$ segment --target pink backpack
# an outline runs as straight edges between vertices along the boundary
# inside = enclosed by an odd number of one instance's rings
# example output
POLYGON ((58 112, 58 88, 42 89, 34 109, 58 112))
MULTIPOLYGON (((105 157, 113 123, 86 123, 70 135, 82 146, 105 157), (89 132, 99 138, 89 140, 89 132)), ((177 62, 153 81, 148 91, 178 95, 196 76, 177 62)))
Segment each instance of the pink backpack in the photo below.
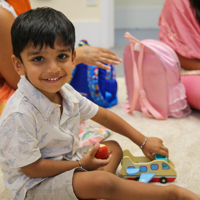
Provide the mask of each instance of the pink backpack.
POLYGON ((172 48, 165 44, 159 41, 150 39, 139 41, 132 36, 128 33, 125 33, 125 38, 131 42, 125 47, 124 54, 124 63, 125 79, 127 88, 128 98, 128 103, 123 104, 123 108, 127 113, 132 113, 135 109, 141 111, 148 117, 158 119, 167 119, 167 117, 171 117, 180 118, 186 116, 191 113, 191 111, 186 100, 185 89, 180 79, 180 65, 179 60, 175 52, 172 48))

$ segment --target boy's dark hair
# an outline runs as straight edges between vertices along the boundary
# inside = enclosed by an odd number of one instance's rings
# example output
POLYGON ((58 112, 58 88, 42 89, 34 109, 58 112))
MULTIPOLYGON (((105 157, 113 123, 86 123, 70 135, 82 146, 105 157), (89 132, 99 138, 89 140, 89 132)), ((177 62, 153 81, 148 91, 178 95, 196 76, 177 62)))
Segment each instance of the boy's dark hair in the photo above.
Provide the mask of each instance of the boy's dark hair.
POLYGON ((11 34, 13 50, 14 55, 22 61, 20 55, 24 48, 32 41, 34 47, 39 45, 41 49, 45 45, 51 47, 49 48, 54 48, 54 44, 57 37, 61 43, 65 46, 69 45, 72 49, 72 53, 74 52, 75 38, 75 30, 73 25, 67 17, 62 13, 58 11, 48 7, 41 7, 43 8, 38 8, 30 10, 18 16, 15 20, 12 26, 11 30, 11 34))
POLYGON ((189 0, 191 5, 194 9, 196 17, 196 18, 200 26, 200 1, 198 0, 189 0))

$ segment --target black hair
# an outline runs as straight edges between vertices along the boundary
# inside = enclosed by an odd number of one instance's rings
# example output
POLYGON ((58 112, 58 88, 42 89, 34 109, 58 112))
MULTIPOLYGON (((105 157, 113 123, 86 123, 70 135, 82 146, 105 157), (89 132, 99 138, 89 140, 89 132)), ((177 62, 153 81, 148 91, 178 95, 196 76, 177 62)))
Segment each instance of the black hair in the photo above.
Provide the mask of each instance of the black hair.
POLYGON ((196 18, 200 26, 200 1, 198 0, 189 0, 191 5, 194 9, 196 17, 196 18))
POLYGON ((32 43, 34 47, 40 46, 41 50, 44 45, 51 47, 49 48, 54 48, 54 43, 57 38, 65 46, 70 46, 72 50, 72 54, 74 52, 75 38, 75 30, 73 25, 67 17, 62 13, 52 8, 46 7, 42 7, 40 8, 32 9, 18 16, 15 20, 12 26, 11 30, 11 34, 13 50, 13 54, 17 57, 22 61, 20 54, 29 43, 32 43))

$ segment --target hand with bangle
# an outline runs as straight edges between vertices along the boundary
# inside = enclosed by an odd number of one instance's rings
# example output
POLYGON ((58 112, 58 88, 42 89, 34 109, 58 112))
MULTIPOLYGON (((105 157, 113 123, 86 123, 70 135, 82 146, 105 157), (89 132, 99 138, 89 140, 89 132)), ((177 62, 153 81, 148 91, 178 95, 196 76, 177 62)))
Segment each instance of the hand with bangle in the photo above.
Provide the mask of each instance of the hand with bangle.
POLYGON ((140 147, 140 148, 143 152, 145 156, 151 160, 155 159, 154 154, 159 154, 164 156, 169 157, 168 148, 163 145, 163 141, 160 139, 156 137, 146 137, 144 141, 140 147))

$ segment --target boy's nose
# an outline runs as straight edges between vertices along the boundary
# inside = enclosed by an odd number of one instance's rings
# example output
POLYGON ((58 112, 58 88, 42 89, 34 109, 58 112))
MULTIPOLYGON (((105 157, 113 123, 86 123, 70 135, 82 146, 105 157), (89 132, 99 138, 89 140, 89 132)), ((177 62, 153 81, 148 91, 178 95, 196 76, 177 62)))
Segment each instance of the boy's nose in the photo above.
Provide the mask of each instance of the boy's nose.
POLYGON ((55 62, 49 62, 47 70, 48 73, 53 73, 61 71, 60 70, 60 69, 59 65, 55 62))

